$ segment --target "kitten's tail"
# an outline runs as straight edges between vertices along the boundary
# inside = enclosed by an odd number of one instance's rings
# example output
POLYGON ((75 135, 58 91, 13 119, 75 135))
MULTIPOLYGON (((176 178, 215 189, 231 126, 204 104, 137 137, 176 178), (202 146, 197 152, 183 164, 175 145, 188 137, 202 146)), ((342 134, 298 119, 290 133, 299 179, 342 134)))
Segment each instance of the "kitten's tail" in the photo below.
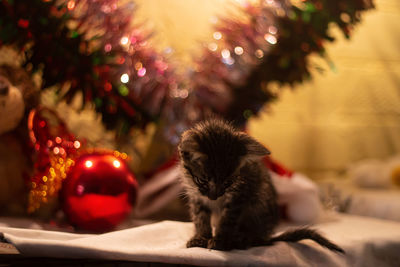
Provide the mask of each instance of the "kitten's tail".
POLYGON ((299 228, 301 229, 290 230, 283 233, 270 239, 269 240, 270 244, 278 241, 295 242, 305 239, 310 239, 327 248, 331 250, 345 254, 345 251, 340 247, 330 241, 326 238, 324 237, 315 230, 308 228, 299 228))

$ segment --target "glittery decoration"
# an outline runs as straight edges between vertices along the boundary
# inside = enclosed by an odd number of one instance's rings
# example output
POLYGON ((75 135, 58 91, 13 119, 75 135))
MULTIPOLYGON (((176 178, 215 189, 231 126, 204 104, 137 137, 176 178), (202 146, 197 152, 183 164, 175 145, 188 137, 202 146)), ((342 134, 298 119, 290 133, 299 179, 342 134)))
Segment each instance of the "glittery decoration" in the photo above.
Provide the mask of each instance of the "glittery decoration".
POLYGON ((25 53, 26 63, 34 73, 38 71, 42 72, 43 88, 60 85, 68 84, 68 92, 62 96, 68 101, 72 99, 76 93, 82 92, 84 96, 84 102, 95 102, 97 98, 103 100, 96 102, 95 108, 102 116, 103 121, 108 128, 116 129, 121 134, 126 134, 129 130, 128 125, 138 128, 142 128, 148 123, 157 120, 164 109, 165 98, 168 94, 168 85, 171 81, 173 70, 171 66, 164 58, 162 54, 156 53, 147 40, 148 33, 140 28, 135 27, 133 22, 136 5, 131 1, 105 0, 87 0, 17 0, 9 1, 0 1, 0 45, 13 45, 25 53), (134 82, 137 77, 141 78, 134 82))
POLYGON ((326 54, 324 44, 334 40, 329 30, 333 25, 337 26, 348 39, 350 35, 352 26, 360 22, 360 12, 373 8, 372 0, 262 0, 257 2, 242 1, 241 7, 244 19, 221 18, 215 22, 215 26, 210 43, 204 45, 203 53, 196 59, 196 65, 187 77, 183 77, 182 83, 189 91, 189 96, 184 100, 177 98, 178 105, 185 110, 175 114, 169 124, 176 126, 177 122, 184 126, 191 125, 193 121, 200 120, 211 114, 217 114, 242 126, 252 116, 257 115, 263 105, 278 98, 280 90, 273 90, 268 84, 279 84, 280 88, 286 85, 293 86, 311 78, 311 71, 313 67, 309 62, 308 57, 313 53, 329 59, 326 54))
POLYGON ((41 205, 46 203, 52 198, 56 196, 61 188, 63 181, 67 176, 68 171, 74 164, 74 157, 81 146, 81 142, 75 139, 68 131, 63 121, 59 118, 55 112, 49 109, 40 107, 31 111, 28 118, 28 125, 31 142, 35 150, 35 171, 30 180, 30 190, 28 198, 28 213, 32 213, 41 207, 41 205))
POLYGON ((56 196, 61 188, 63 180, 66 178, 66 174, 70 168, 70 167, 74 165, 74 161, 70 158, 65 158, 62 156, 56 156, 52 153, 49 157, 49 165, 48 172, 44 175, 40 174, 37 176, 31 179, 30 190, 28 198, 29 203, 28 208, 28 213, 32 213, 36 210, 40 208, 41 205, 47 203, 49 199, 56 196))

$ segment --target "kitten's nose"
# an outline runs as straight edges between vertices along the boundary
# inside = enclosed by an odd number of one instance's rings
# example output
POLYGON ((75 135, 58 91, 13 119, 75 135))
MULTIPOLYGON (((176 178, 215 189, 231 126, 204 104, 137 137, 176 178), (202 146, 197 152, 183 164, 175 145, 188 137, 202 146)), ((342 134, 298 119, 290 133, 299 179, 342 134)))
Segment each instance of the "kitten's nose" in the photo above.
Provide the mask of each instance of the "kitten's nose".
POLYGON ((216 200, 218 197, 218 191, 216 186, 215 183, 211 181, 209 184, 209 186, 208 197, 212 200, 216 200))
POLYGON ((208 198, 212 200, 216 200, 218 197, 217 193, 215 192, 209 192, 208 197, 208 198))

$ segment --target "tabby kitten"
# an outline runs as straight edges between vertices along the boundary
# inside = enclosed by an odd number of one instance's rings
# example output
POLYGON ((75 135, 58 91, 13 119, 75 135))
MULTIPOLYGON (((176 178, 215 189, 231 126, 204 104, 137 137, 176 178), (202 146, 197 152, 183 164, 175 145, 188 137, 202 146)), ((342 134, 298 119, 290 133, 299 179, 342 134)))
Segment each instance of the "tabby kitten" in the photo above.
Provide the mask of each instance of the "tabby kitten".
POLYGON ((304 228, 286 232, 276 237, 272 237, 273 232, 278 223, 279 218, 277 200, 277 195, 267 170, 259 161, 264 156, 270 154, 268 150, 247 134, 235 130, 232 126, 221 120, 212 119, 199 124, 183 133, 179 147, 182 170, 182 179, 188 199, 192 218, 195 226, 195 234, 187 243, 187 247, 200 247, 220 250, 245 249, 251 246, 269 245, 276 241, 289 241, 294 242, 304 239, 311 239, 323 246, 335 251, 345 253, 342 249, 325 238, 312 229, 304 228), (214 226, 214 234, 211 226, 214 226))

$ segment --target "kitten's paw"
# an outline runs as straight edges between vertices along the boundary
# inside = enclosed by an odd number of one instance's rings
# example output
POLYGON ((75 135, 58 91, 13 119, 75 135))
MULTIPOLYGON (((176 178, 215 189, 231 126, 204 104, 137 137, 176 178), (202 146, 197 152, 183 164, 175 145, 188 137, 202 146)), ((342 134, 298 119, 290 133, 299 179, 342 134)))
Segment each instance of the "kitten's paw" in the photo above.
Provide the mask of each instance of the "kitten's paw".
POLYGON ((211 249, 220 250, 229 250, 233 249, 233 244, 227 240, 217 238, 213 238, 208 241, 208 243, 207 248, 211 249))
POLYGON ((187 248, 194 247, 198 247, 207 248, 208 240, 209 239, 201 237, 195 236, 194 236, 186 243, 187 248))

